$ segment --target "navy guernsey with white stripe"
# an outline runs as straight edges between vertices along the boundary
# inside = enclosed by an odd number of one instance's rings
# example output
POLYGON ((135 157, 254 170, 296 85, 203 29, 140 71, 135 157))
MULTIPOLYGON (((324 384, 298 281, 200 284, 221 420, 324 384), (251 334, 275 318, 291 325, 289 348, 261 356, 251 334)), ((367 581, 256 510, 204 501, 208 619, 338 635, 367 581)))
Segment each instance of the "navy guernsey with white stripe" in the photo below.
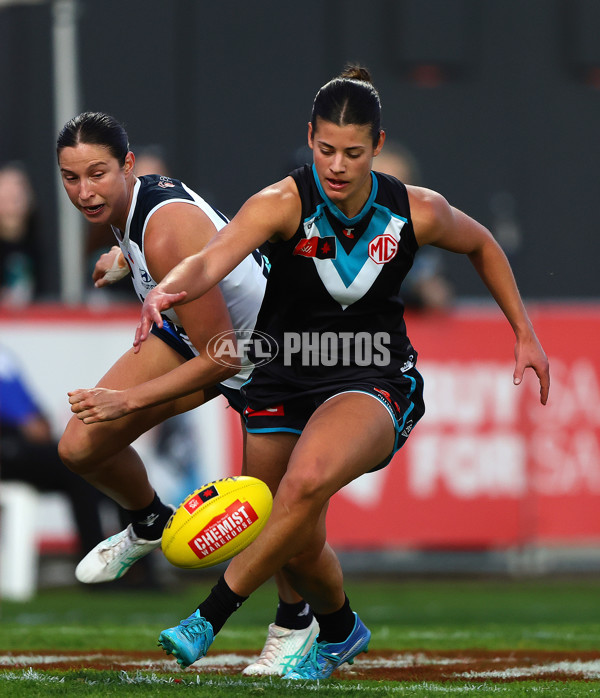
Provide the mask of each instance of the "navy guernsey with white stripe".
MULTIPOLYGON (((207 203, 204 199, 177 179, 158 175, 145 175, 139 177, 135 183, 131 205, 124 232, 112 225, 117 241, 130 267, 133 285, 140 300, 144 300, 148 292, 157 285, 149 271, 144 252, 144 236, 150 218, 159 208, 172 203, 185 203, 198 207, 207 215, 218 230, 225 226, 228 221, 226 217, 207 203)), ((226 303, 234 329, 252 330, 263 296, 266 279, 265 261, 260 254, 256 253, 247 257, 218 284, 226 303)), ((187 345, 194 355, 198 354, 185 333, 175 309, 171 308, 162 314, 173 324, 177 337, 187 345)), ((222 382, 225 386, 239 390, 252 371, 252 365, 245 357, 240 373, 222 382)))

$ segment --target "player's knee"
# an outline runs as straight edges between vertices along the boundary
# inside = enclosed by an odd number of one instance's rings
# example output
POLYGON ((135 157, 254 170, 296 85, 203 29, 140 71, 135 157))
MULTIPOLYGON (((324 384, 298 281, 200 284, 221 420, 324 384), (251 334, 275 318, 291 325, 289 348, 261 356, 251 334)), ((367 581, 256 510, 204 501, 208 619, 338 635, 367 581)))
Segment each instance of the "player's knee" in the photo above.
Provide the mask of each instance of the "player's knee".
POLYGON ((58 454, 64 465, 72 471, 77 473, 77 462, 78 464, 77 452, 71 439, 64 433, 58 444, 58 454))
POLYGON ((67 429, 61 438, 58 445, 58 450, 59 456, 66 467, 77 474, 81 474, 92 466, 94 461, 93 456, 93 452, 86 440, 82 438, 72 430, 67 429))
POLYGON ((288 472, 281 482, 278 491, 279 498, 292 510, 296 507, 309 507, 319 510, 324 506, 332 494, 331 486, 326 477, 321 463, 316 461, 312 463, 306 463, 304 467, 298 468, 288 472))

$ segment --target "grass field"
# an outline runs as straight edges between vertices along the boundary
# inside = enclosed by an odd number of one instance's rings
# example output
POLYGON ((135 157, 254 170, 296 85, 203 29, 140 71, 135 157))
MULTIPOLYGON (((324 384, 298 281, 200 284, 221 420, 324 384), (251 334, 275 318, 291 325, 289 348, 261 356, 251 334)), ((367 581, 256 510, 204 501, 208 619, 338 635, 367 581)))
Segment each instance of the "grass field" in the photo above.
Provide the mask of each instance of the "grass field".
POLYGON ((374 633, 369 652, 325 683, 298 685, 278 679, 252 679, 239 676, 245 661, 260 649, 274 610, 275 590, 270 583, 252 597, 219 634, 206 659, 224 663, 205 671, 197 665, 183 671, 155 647, 158 633, 190 614, 215 581, 204 575, 199 583, 186 582, 165 593, 69 588, 43 591, 29 603, 3 602, 0 608, 0 695, 17 696, 83 695, 88 696, 127 695, 161 696, 193 691, 193 696, 279 695, 354 695, 435 696, 439 695, 516 696, 600 696, 600 579, 493 580, 489 579, 364 580, 348 579, 347 590, 351 603, 374 633))

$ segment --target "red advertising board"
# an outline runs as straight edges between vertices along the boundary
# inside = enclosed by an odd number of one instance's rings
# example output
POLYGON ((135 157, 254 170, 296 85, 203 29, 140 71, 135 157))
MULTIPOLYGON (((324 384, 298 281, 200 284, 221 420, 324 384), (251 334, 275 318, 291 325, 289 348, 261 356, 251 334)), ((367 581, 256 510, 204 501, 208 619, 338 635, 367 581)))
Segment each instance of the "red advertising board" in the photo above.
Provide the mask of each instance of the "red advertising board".
MULTIPOLYGON (((526 545, 587 545, 600 543, 600 305, 529 306, 529 313, 551 362, 551 394, 547 406, 540 405, 538 380, 530 369, 521 386, 512 385, 514 335, 500 311, 496 307, 460 308, 447 315, 408 315, 408 333, 419 354, 418 366, 425 379, 426 414, 387 469, 363 476, 334 496, 328 515, 328 538, 336 548, 388 549, 493 548, 526 545)), ((1 341, 19 356, 60 434, 70 414, 66 390, 93 385, 114 359, 130 346, 140 306, 101 310, 35 307, 16 313, 0 313, 1 341), (73 361, 73 356, 86 356, 86 361, 73 361)), ((205 461, 218 467, 218 476, 239 473, 242 460, 239 418, 232 409, 216 409, 210 422, 201 422, 200 442, 207 442, 205 461)), ((215 477, 201 471, 194 480, 203 483, 215 477)), ((168 481, 161 481, 162 488, 176 477, 168 469, 168 481)))
POLYGON ((381 471, 363 476, 339 493, 332 502, 328 516, 328 538, 338 548, 386 549, 401 548, 485 548, 532 544, 581 544, 600 541, 600 307, 546 306, 530 309, 530 316, 551 362, 551 398, 545 407, 540 404, 537 376, 529 369, 521 386, 512 385, 514 335, 500 311, 494 308, 458 310, 448 315, 411 315, 406 318, 410 337, 419 354, 418 366, 425 379, 426 414, 390 465, 381 471))

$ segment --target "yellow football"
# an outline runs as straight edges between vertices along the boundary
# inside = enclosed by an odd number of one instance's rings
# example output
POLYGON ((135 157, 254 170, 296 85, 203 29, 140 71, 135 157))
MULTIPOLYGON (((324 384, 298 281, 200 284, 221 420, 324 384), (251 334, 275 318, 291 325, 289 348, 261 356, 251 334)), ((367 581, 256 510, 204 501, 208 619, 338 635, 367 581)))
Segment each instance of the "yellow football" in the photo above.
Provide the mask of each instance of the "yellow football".
POLYGON ((184 500, 170 518, 163 532, 161 545, 164 554, 168 561, 175 566, 188 569, 206 568, 228 560, 249 545, 258 535, 266 523, 271 512, 273 500, 268 486, 261 480, 247 476, 236 476, 213 481, 196 490, 184 500))

